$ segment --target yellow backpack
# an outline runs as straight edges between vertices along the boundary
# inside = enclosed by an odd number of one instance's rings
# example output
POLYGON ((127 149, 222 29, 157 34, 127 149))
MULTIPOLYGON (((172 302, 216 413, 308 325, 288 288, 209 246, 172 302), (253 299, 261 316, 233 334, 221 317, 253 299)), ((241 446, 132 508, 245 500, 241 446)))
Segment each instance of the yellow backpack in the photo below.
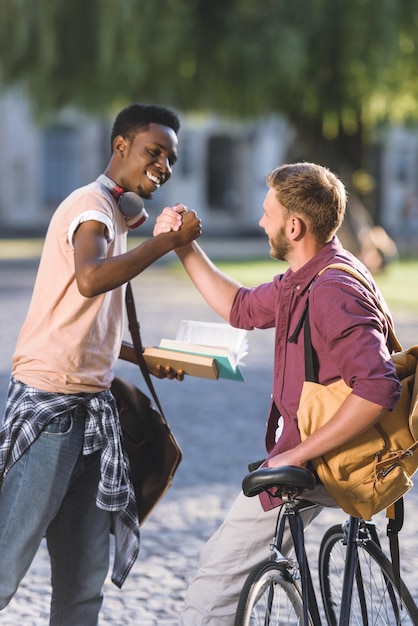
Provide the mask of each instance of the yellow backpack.
MULTIPOLYGON (((375 514, 391 506, 413 486, 411 478, 418 468, 418 378, 416 374, 418 359, 418 344, 403 351, 388 318, 390 333, 390 345, 394 352, 392 357, 402 388, 400 399, 393 411, 388 411, 373 427, 343 446, 312 461, 319 478, 343 510, 348 514, 368 520, 375 514)), ((298 412, 298 424, 302 440, 317 430, 330 419, 352 390, 342 379, 328 386, 318 384, 314 379, 313 361, 309 364, 312 354, 308 313, 305 319, 305 358, 306 380, 303 387, 298 412)), ((341 269, 353 275, 367 288, 371 288, 366 279, 352 267, 344 264, 330 264, 320 272, 330 268, 341 269)))

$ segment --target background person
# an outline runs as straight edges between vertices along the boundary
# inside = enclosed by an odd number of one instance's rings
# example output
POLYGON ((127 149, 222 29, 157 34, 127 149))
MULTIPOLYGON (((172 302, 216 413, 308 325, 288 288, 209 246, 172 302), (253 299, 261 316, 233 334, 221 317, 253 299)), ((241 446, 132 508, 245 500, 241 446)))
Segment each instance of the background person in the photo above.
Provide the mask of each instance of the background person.
MULTIPOLYGON (((53 216, 47 233, 29 310, 16 345, 3 426, 0 432, 0 474, 3 478, 0 495, 0 610, 7 605, 29 567, 45 534, 51 560, 52 574, 51 625, 96 626, 102 601, 102 589, 109 565, 109 532, 115 531, 116 551, 112 579, 117 586, 122 585, 138 553, 139 529, 134 496, 121 446, 120 428, 114 398, 109 390, 122 341, 125 284, 175 247, 187 244, 200 235, 200 223, 193 212, 179 214, 169 235, 151 237, 127 252, 127 222, 118 204, 118 198, 128 190, 139 197, 148 198, 170 178, 177 156, 179 120, 172 111, 159 106, 134 104, 119 112, 114 123, 111 139, 112 155, 105 172, 94 182, 75 191, 61 203, 53 216)), ((182 374, 158 368, 155 375, 182 378, 182 374)))
MULTIPOLYGON (((189 275, 210 306, 233 326, 249 330, 275 327, 275 344, 272 399, 266 434, 267 467, 288 465, 305 466, 311 459, 327 453, 348 442, 367 429, 396 404, 400 393, 400 385, 387 347, 388 335, 387 323, 377 304, 382 298, 368 270, 351 254, 344 249, 335 234, 342 223, 346 207, 346 193, 342 182, 326 168, 310 163, 282 165, 267 176, 268 189, 259 223, 268 237, 271 257, 288 262, 290 268, 270 282, 246 289, 216 268, 196 242, 175 250, 189 275), (319 384, 327 385, 341 378, 354 390, 328 423, 301 443, 296 413, 305 376, 303 332, 296 335, 297 342, 289 342, 302 315, 308 296, 312 344, 317 357, 319 384), (364 275, 374 287, 370 292, 344 270, 330 269, 318 276, 323 267, 336 262, 348 264, 364 275)), ((203 549, 199 570, 188 588, 182 622, 183 626, 232 626, 240 592, 251 568, 269 556, 268 546, 274 533, 278 513, 273 508, 278 505, 266 493, 257 498, 247 498, 241 492, 218 530, 203 549)), ((323 507, 337 505, 321 484, 308 496, 317 506, 301 513, 305 526, 317 516, 323 507)), ((164 211, 157 219, 155 233, 168 232, 176 223, 175 212, 185 208, 180 205, 164 211)))

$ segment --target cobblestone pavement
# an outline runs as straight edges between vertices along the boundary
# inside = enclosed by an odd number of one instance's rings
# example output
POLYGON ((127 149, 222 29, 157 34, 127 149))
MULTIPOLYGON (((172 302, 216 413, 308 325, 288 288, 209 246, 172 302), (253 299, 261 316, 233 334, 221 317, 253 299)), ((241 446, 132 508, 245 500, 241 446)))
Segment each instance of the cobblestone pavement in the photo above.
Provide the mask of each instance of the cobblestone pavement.
MULTIPOLYGON (((100 624, 116 626, 175 626, 178 622, 187 582, 196 570, 201 546, 217 527, 239 489, 248 462, 262 457, 265 422, 271 385, 272 331, 253 331, 249 336, 249 354, 246 359, 246 383, 189 378, 181 383, 174 381, 156 381, 157 390, 168 420, 183 450, 184 457, 170 490, 143 526, 140 556, 121 591, 106 580, 105 595, 100 624)), ((156 345, 162 337, 174 337, 179 322, 184 319, 218 320, 184 276, 161 262, 133 281, 144 344, 156 345)), ((21 261, 0 261, 0 409, 2 413, 10 367, 10 361, 17 335, 25 315, 34 281, 36 262, 30 259, 21 261)), ((49 567, 46 547, 42 545, 16 596, 0 616, 0 626, 44 626, 48 623, 49 605, 49 567)), ((416 535, 416 517, 418 513, 417 489, 412 489, 406 500, 406 521, 401 536, 403 575, 414 595, 418 598, 418 577, 413 559, 418 542, 416 535)), ((320 538, 327 527, 345 518, 342 512, 327 509, 307 532, 308 551, 315 564, 320 538)), ((399 337, 404 344, 416 342, 418 321, 399 312, 394 312, 399 337)), ((135 365, 120 362, 118 373, 145 387, 135 365)), ((378 516, 377 520, 385 536, 385 522, 383 516, 378 516)), ((223 242, 223 251, 229 242, 223 242)))

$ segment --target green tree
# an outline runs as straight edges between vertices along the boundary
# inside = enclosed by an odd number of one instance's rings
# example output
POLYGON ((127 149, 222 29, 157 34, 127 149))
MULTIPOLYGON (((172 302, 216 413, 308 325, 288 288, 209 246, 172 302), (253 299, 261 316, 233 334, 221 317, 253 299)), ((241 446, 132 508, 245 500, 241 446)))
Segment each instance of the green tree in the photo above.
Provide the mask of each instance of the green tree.
POLYGON ((418 55, 418 0, 196 0, 6 0, 2 0, 0 7, 0 75, 3 86, 20 83, 25 86, 38 112, 50 111, 72 103, 90 112, 105 113, 133 100, 160 102, 184 111, 212 111, 237 118, 261 116, 276 113, 285 114, 299 132, 298 151, 305 158, 313 158, 354 171, 370 167, 370 141, 376 128, 387 122, 406 122, 418 118, 418 82, 416 78, 418 55))

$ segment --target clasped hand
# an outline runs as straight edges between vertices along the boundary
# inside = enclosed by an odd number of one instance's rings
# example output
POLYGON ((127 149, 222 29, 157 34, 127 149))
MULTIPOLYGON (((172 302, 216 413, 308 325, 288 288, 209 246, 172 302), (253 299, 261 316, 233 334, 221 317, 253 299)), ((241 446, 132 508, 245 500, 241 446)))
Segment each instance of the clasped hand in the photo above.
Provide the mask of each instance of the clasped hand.
POLYGON ((160 215, 157 217, 153 232, 154 236, 169 232, 180 233, 182 235, 178 244, 180 246, 186 245, 201 235, 202 230, 201 221, 197 216, 195 211, 188 210, 185 205, 178 203, 172 207, 165 207, 160 215))
MULTIPOLYGON (((194 211, 190 211, 183 205, 179 203, 171 207, 164 208, 161 214, 157 217, 153 232, 153 236, 157 236, 166 233, 179 233, 179 240, 176 246, 180 247, 188 244, 200 236, 202 231, 201 226, 201 222, 194 211)), ((184 378, 184 374, 183 370, 176 371, 169 367, 159 365, 150 371, 154 375, 159 378, 177 379, 181 382, 184 378)))

